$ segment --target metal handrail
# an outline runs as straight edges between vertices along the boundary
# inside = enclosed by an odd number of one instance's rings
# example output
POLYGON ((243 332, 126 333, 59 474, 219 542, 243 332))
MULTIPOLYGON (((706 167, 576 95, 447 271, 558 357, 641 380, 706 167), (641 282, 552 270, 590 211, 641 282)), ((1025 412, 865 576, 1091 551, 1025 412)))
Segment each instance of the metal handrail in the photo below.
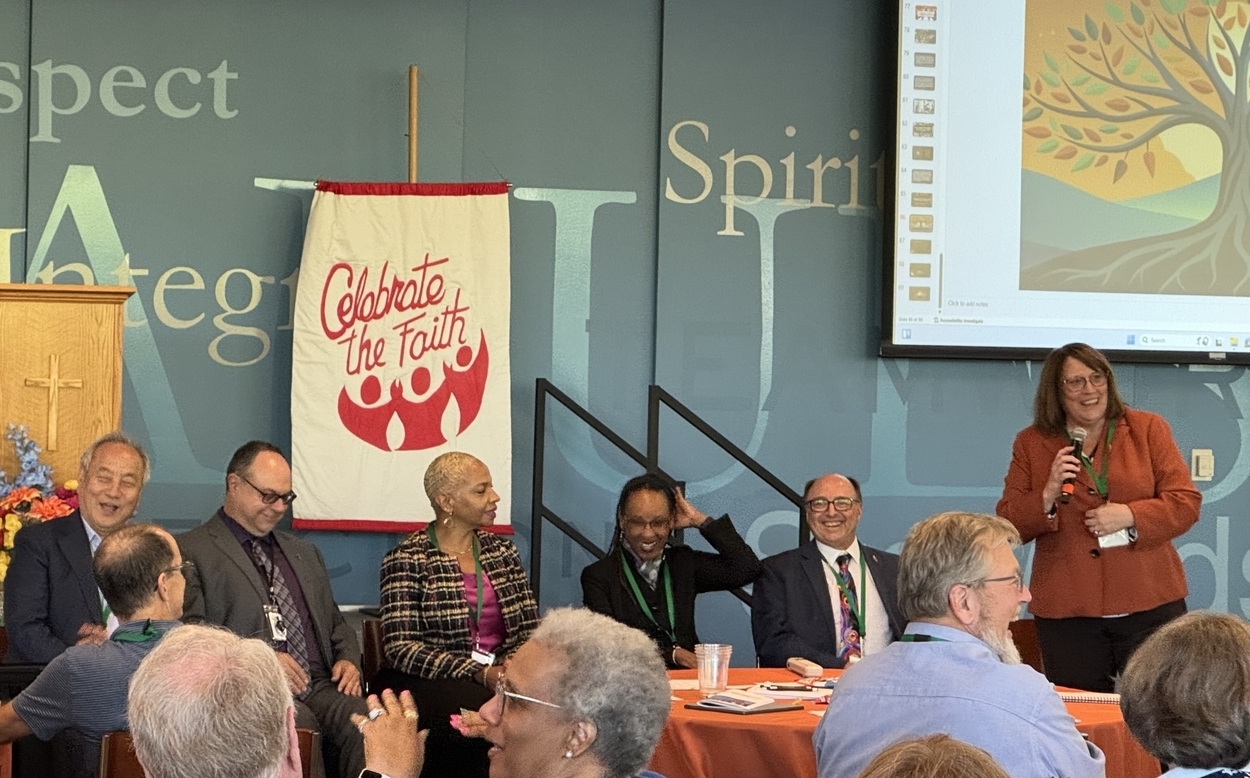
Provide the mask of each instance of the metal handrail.
MULTIPOLYGON (((695 413, 658 385, 650 385, 648 392, 647 453, 640 452, 600 420, 545 378, 538 378, 536 382, 532 500, 530 582, 535 599, 539 600, 541 584, 541 553, 542 523, 546 520, 598 559, 605 558, 606 552, 546 506, 543 499, 545 460, 547 396, 553 398, 648 472, 655 473, 672 481, 677 481, 659 466, 659 429, 661 404, 666 406, 780 494, 801 509, 802 497, 754 459, 695 413)), ((731 591, 737 598, 749 606, 752 599, 742 588, 731 591)), ((807 539, 807 526, 800 521, 800 543, 807 539)), ((676 535, 680 543, 680 530, 676 535)))

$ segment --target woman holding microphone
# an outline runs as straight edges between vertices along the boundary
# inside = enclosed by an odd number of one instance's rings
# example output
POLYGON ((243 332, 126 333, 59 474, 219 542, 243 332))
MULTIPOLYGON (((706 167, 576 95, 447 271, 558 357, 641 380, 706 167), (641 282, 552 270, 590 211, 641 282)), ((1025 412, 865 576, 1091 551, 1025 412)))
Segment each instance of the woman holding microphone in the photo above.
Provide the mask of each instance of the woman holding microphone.
POLYGON ((1058 685, 1109 693, 1133 650, 1158 627, 1185 612, 1187 587, 1181 561, 1171 542, 1198 521, 1201 496, 1193 484, 1167 423, 1158 415, 1128 408, 1119 394, 1110 364, 1098 350, 1077 342, 1054 350, 1044 362, 1035 397, 1033 424, 1017 434, 997 513, 1017 527, 1024 541, 1037 540, 1030 587, 1035 621, 1047 677, 1058 685), (1083 437, 1079 451, 1073 444, 1083 437))

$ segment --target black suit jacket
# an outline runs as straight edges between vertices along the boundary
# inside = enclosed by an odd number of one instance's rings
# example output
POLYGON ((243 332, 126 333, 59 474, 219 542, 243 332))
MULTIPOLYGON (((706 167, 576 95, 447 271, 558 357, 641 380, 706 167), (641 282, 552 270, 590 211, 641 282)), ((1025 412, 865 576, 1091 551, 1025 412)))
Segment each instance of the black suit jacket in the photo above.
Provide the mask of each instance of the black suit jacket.
MULTIPOLYGON (((263 608, 269 602, 268 586, 248 553, 216 514, 204 524, 178 537, 177 541, 184 560, 195 562, 195 573, 187 579, 183 621, 187 623, 202 622, 223 627, 243 637, 267 639, 268 627, 263 608)), ((354 633, 341 614, 334 599, 324 560, 317 548, 289 533, 275 530, 273 534, 295 572, 307 603, 326 675, 337 660, 346 659, 360 667, 359 645, 354 633)))
POLYGON ((92 553, 84 524, 79 512, 75 511, 68 516, 24 527, 16 535, 10 564, 4 585, 5 623, 9 644, 5 662, 47 663, 77 642, 79 629, 85 624, 102 624, 103 611, 99 591, 93 578, 92 553))
MULTIPOLYGON (((840 668, 844 663, 837 657, 836 644, 837 638, 832 604, 819 551, 813 539, 797 548, 767 558, 763 563, 763 572, 753 588, 752 629, 759 665, 763 667, 783 667, 788 657, 802 657, 828 668, 840 668)), ((890 629, 895 640, 901 638, 906 622, 897 604, 898 556, 862 545, 861 551, 888 616, 890 629)))
MULTIPOLYGON (((706 524, 699 532, 718 553, 701 552, 684 545, 666 548, 665 555, 673 585, 676 645, 691 650, 699 640, 695 630, 695 596, 703 592, 734 589, 752 582, 760 573, 760 560, 737 532, 727 515, 706 524)), ((586 567, 580 575, 585 607, 647 633, 655 641, 665 659, 671 665, 673 642, 666 632, 653 623, 634 598, 625 577, 620 552, 615 547, 605 558, 586 567)))

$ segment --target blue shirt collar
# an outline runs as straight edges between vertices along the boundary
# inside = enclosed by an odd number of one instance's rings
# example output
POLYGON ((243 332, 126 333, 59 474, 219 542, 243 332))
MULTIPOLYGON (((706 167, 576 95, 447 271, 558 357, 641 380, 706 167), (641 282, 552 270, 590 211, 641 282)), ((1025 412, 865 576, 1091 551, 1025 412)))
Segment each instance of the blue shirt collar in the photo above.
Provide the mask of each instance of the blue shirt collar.
POLYGON ((975 643, 988 647, 984 642, 977 637, 964 631, 930 622, 912 621, 907 624, 903 634, 922 634, 948 642, 975 643))

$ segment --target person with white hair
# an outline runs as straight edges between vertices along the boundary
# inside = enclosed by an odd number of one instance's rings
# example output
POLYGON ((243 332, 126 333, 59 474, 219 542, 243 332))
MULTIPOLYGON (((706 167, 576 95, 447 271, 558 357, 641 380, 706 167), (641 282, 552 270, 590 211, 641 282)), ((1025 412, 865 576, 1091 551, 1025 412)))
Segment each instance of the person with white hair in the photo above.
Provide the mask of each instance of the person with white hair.
POLYGON ((887 742, 942 733, 984 750, 1011 775, 1020 778, 1059 776, 1066 778, 1103 778, 1106 764, 1101 750, 1083 740, 1066 708, 1045 677, 1021 662, 1008 627, 1031 597, 1013 551, 1020 543, 1019 532, 1002 517, 950 511, 925 519, 911 528, 899 556, 899 605, 909 621, 900 640, 850 666, 841 677, 813 737, 819 778, 856 778, 887 742))
POLYGON ((531 637, 506 664, 496 686, 496 693, 479 712, 485 723, 484 737, 490 742, 490 778, 525 778, 575 776, 586 778, 627 778, 656 775, 643 771, 657 744, 670 709, 670 688, 664 664, 647 634, 586 609, 562 608, 549 611, 531 637))
MULTIPOLYGON (((230 632, 212 627, 189 625, 172 630, 143 661, 131 679, 127 714, 135 752, 148 778, 299 778, 302 774, 295 723, 295 708, 283 667, 270 647, 260 640, 242 638, 230 632)), ((425 740, 417 731, 418 714, 409 694, 398 697, 388 690, 380 699, 373 694, 367 699, 370 715, 353 718, 364 739, 366 771, 392 778, 418 778, 425 740)))

